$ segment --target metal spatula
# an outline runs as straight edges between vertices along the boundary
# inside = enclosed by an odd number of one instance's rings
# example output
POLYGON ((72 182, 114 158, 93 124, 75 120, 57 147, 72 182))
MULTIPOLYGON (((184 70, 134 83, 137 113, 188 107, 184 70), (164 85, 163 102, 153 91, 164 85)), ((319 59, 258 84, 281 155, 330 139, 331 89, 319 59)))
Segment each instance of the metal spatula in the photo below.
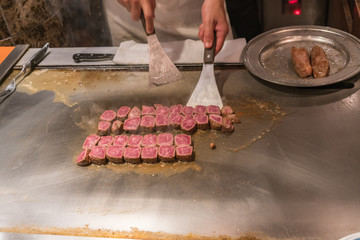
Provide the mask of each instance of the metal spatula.
POLYGON ((214 59, 215 55, 216 37, 214 36, 213 46, 209 49, 204 48, 204 61, 202 70, 200 78, 195 88, 186 105, 195 107, 197 105, 205 105, 203 106, 214 105, 219 106, 221 109, 223 106, 222 100, 219 93, 215 78, 214 71, 214 59))
POLYGON ((147 36, 148 45, 149 49, 149 85, 160 85, 182 79, 183 77, 182 75, 168 56, 163 49, 154 31, 153 33, 149 34, 146 31, 146 24, 143 12, 141 12, 141 19, 143 27, 147 36))

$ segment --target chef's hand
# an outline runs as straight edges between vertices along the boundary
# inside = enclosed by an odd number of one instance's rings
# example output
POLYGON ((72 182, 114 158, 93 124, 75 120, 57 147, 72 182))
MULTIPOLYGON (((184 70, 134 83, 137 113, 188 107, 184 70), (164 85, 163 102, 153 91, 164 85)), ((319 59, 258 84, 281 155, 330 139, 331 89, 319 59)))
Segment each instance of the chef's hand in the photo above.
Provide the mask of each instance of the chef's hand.
POLYGON ((204 0, 201 11, 202 17, 202 23, 199 27, 199 31, 198 36, 204 43, 205 48, 211 48, 213 43, 214 35, 214 30, 216 33, 216 44, 215 55, 222 49, 226 36, 229 32, 229 28, 226 17, 225 11, 224 0, 204 0))
POLYGON ((146 32, 149 34, 154 32, 154 20, 155 16, 154 12, 156 5, 156 4, 155 0, 118 0, 118 2, 128 10, 131 14, 132 19, 136 21, 140 20, 141 11, 142 9, 146 23, 146 32))

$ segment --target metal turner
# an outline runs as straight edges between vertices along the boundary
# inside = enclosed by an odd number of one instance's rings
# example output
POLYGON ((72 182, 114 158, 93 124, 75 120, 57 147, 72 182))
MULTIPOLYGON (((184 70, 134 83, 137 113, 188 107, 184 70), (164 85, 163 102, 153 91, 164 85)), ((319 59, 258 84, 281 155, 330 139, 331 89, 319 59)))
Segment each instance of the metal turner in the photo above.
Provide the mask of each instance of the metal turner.
POLYGON ((40 50, 33 55, 29 61, 22 65, 22 68, 20 72, 12 79, 11 80, 7 87, 0 93, 0 104, 16 90, 17 83, 18 85, 24 78, 26 76, 34 69, 37 64, 41 62, 41 61, 45 56, 49 46, 49 43, 46 43, 40 50))
POLYGON ((203 106, 214 105, 219 106, 221 109, 223 106, 222 100, 218 90, 214 73, 214 64, 215 52, 216 40, 216 36, 214 33, 214 39, 212 47, 209 49, 204 48, 204 61, 202 71, 198 82, 186 105, 194 107, 197 105, 205 105, 203 106))

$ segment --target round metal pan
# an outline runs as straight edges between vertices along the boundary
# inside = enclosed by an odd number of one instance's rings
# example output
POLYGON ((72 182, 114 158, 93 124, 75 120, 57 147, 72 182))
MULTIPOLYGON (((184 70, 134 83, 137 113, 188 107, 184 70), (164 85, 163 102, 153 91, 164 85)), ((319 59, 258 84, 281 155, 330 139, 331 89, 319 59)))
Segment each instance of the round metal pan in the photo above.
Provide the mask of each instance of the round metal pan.
POLYGON ((313 87, 327 85, 335 83, 351 78, 360 72, 360 40, 354 36, 350 34, 334 28, 319 26, 306 25, 302 26, 294 26, 275 29, 261 34, 248 42, 243 51, 242 58, 246 68, 254 75, 264 80, 282 85, 300 87, 313 87), (315 79, 313 77, 301 78, 295 73, 291 59, 291 47, 305 47, 309 52, 316 45, 322 47, 326 53, 330 64, 330 73, 327 77, 315 79))

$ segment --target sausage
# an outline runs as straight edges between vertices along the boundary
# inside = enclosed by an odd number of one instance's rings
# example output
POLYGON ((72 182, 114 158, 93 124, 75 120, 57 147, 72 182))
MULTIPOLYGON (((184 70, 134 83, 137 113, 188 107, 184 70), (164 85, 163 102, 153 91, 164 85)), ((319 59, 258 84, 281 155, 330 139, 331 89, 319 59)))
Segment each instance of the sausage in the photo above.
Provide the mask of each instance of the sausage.
POLYGON ((329 62, 326 55, 324 51, 321 47, 317 46, 314 46, 312 49, 310 54, 312 67, 313 69, 313 74, 314 78, 320 78, 325 77, 329 75, 330 67, 329 62))
POLYGON ((295 70, 295 71, 299 77, 304 78, 311 75, 312 73, 312 68, 310 64, 310 59, 307 50, 304 48, 300 48, 292 47, 291 52, 293 66, 295 70))

